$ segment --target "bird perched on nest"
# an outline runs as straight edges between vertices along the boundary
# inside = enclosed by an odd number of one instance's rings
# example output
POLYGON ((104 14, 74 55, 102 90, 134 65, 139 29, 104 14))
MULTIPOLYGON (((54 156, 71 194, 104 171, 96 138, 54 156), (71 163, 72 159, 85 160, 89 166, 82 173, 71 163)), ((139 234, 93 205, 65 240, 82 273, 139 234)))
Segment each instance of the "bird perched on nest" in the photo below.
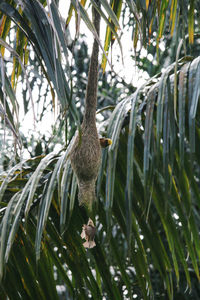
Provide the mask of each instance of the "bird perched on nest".
MULTIPOLYGON (((96 124, 96 114, 97 96, 98 74, 98 59, 99 47, 98 42, 94 39, 93 47, 90 62, 88 77, 88 81, 86 93, 85 104, 85 111, 83 121, 81 127, 81 133, 76 136, 70 155, 71 163, 73 169, 76 175, 78 180, 79 196, 79 205, 85 205, 91 212, 92 208, 92 204, 95 197, 95 186, 101 161, 101 143, 104 148, 107 144, 109 145, 111 140, 107 139, 100 141, 98 135, 96 124)), ((100 16, 96 9, 93 6, 93 21, 96 31, 99 37, 100 23, 100 16)), ((96 0, 97 5, 100 1, 96 0)))

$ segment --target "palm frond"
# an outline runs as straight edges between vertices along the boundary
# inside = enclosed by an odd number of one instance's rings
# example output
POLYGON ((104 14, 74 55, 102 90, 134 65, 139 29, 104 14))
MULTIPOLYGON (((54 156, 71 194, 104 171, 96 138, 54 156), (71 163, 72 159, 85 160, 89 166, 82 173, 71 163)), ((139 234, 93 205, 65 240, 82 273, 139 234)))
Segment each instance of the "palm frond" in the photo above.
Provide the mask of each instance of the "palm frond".
MULTIPOLYGON (((173 65, 159 77, 152 79, 140 88, 130 97, 125 99, 118 104, 110 117, 107 131, 113 142, 111 148, 103 150, 103 160, 98 182, 98 204, 94 211, 96 217, 97 235, 96 239, 97 247, 87 253, 82 246, 80 234, 82 224, 87 221, 87 212, 79 206, 76 196, 76 181, 71 172, 68 157, 69 149, 59 157, 53 154, 46 156, 27 173, 23 167, 16 177, 17 168, 13 168, 9 175, 1 180, 1 196, 7 206, 2 212, 1 221, 1 277, 6 267, 5 279, 12 275, 12 261, 16 258, 14 250, 19 240, 18 235, 25 241, 23 216, 26 215, 26 229, 31 221, 35 224, 30 239, 32 245, 36 245, 36 258, 43 262, 44 249, 48 249, 49 258, 64 282, 68 293, 73 297, 74 282, 78 283, 75 292, 85 300, 90 293, 94 297, 108 296, 117 299, 123 296, 122 286, 125 286, 130 297, 136 291, 146 299, 156 291, 151 274, 158 273, 166 289, 166 297, 172 299, 175 286, 179 284, 184 272, 188 286, 192 288, 190 269, 191 265, 198 279, 200 254, 199 241, 199 220, 198 213, 200 201, 198 180, 199 168, 199 130, 198 122, 199 76, 195 76, 199 71, 199 58, 189 62, 182 59, 178 64, 178 106, 177 117, 174 113, 173 90, 174 82, 173 65), (18 192, 10 196, 11 186, 18 185, 18 192), (17 183, 20 178, 25 178, 21 187, 17 183), (191 136, 196 141, 191 143, 191 136), (34 208, 39 207, 39 212, 34 208), (52 243, 53 249, 49 250, 52 243)), ((15 272, 25 272, 20 264, 15 272)), ((29 262, 33 252, 25 254, 29 262)), ((4 286, 10 298, 14 297, 4 286)), ((26 237, 30 236, 27 228, 26 237)), ((35 280, 39 277, 34 272, 35 280)), ((45 287, 41 285, 43 293, 45 287)), ((31 262, 31 268, 35 268, 31 262)))
MULTIPOLYGON (((69 159, 70 143, 62 153, 57 154, 53 153, 22 162, 0 176, 0 298, 19 299, 23 298, 46 299, 58 299, 62 293, 62 288, 69 299, 101 299, 105 297, 111 299, 122 299, 125 294, 131 299, 134 295, 144 299, 149 299, 162 290, 166 299, 171 299, 179 286, 192 289, 194 285, 194 277, 199 280, 200 243, 199 232, 200 186, 199 187, 200 165, 199 97, 200 93, 200 58, 193 59, 187 57, 179 59, 179 50, 175 63, 137 89, 135 93, 117 104, 108 121, 107 134, 113 142, 111 147, 103 150, 102 163, 97 184, 97 192, 98 198, 93 212, 97 228, 96 247, 87 251, 83 248, 80 234, 82 226, 88 219, 87 211, 78 205, 76 176, 72 173, 69 159)), ((1 113, 6 116, 10 127, 17 134, 15 123, 18 111, 17 99, 14 95, 14 90, 20 70, 26 70, 22 61, 22 47, 26 41, 33 48, 39 64, 51 88, 55 89, 63 110, 67 108, 79 126, 79 119, 71 91, 71 73, 68 61, 68 50, 57 7, 55 3, 48 4, 48 14, 41 1, 32 1, 24 0, 22 10, 13 1, 1 2, 0 6, 2 35, 0 41, 19 61, 12 64, 16 72, 11 84, 1 62, 0 89, 1 113), (5 42, 11 24, 10 19, 16 24, 16 32, 23 35, 22 44, 17 43, 17 48, 5 42), (63 55, 66 60, 66 74, 62 65, 63 55)), ((158 42, 163 34, 168 17, 166 12, 170 9, 169 18, 172 33, 179 20, 176 16, 183 5, 176 1, 148 2, 137 2, 137 7, 126 1, 134 17, 144 42, 150 37, 153 24, 158 20, 158 42), (143 23, 139 17, 139 12, 143 12, 143 23)), ((104 50, 108 51, 111 41, 112 32, 117 35, 121 10, 121 1, 112 1, 110 6, 106 0, 101 0, 102 6, 109 16, 104 18, 109 26, 104 50)), ((190 1, 188 20, 189 28, 189 42, 193 41, 196 2, 190 1)), ((83 4, 71 1, 94 35, 94 28, 83 4)), ((2 60, 5 55, 1 46, 2 60)))

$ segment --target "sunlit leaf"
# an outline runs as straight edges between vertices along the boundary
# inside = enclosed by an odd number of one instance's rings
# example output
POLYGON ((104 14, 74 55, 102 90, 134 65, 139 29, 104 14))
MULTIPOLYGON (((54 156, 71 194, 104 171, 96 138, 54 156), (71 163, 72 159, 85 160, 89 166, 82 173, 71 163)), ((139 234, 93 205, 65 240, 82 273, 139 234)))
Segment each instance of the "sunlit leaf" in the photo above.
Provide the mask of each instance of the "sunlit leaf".
POLYGON ((194 41, 194 5, 195 1, 194 0, 190 0, 190 6, 188 20, 188 27, 189 37, 189 41, 192 45, 194 41))

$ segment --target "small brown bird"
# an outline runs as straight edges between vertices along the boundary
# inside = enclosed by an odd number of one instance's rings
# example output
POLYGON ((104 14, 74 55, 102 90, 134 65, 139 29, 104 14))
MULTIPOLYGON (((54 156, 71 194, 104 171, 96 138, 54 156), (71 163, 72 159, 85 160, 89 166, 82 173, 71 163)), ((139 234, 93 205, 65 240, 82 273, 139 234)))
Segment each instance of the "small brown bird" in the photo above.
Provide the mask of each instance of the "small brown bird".
POLYGON ((82 228, 81 238, 86 240, 86 242, 82 245, 86 248, 92 248, 96 246, 96 244, 94 240, 95 235, 96 231, 96 227, 94 225, 93 221, 89 218, 87 225, 85 223, 82 228))
POLYGON ((112 140, 108 138, 101 138, 99 139, 101 147, 104 148, 105 148, 111 145, 112 144, 112 140))

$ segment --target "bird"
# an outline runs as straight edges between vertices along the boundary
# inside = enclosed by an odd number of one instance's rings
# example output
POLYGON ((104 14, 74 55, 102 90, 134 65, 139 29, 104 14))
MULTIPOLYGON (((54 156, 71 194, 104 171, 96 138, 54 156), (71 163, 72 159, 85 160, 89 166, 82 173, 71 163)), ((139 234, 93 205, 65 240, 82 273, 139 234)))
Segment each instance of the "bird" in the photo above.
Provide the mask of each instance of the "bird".
POLYGON ((108 146, 112 145, 112 140, 108 138, 101 138, 99 139, 101 147, 104 148, 108 147, 108 146))
POLYGON ((96 231, 96 227, 95 227, 93 222, 92 219, 89 218, 87 225, 85 223, 82 228, 81 238, 86 240, 86 242, 82 245, 86 248, 92 248, 96 246, 96 244, 94 240, 95 235, 96 231))

